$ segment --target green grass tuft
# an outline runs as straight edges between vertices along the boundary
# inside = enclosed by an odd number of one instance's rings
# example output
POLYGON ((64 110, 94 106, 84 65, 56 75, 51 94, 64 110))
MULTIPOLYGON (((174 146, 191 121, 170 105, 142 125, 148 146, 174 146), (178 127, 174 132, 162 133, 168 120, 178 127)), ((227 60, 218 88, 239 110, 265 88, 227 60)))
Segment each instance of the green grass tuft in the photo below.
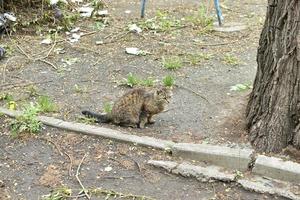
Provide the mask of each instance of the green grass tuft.
POLYGON ((138 85, 140 83, 140 79, 135 75, 134 75, 131 73, 130 73, 127 75, 126 84, 131 87, 138 85))
POLYGON ((25 106, 23 111, 22 115, 21 115, 13 120, 10 124, 11 129, 11 133, 13 137, 16 137, 21 133, 27 132, 32 133, 38 133, 41 129, 42 127, 42 123, 37 119, 37 115, 39 111, 40 111, 38 107, 33 105, 34 104, 30 104, 25 106))
POLYGON ((51 97, 45 96, 40 96, 37 101, 38 106, 40 110, 40 112, 45 112, 43 113, 50 112, 56 112, 58 109, 56 105, 50 98, 51 97))
POLYGON ((181 68, 183 66, 183 62, 181 58, 177 56, 173 56, 171 57, 162 57, 162 64, 164 68, 171 70, 175 70, 181 68))
POLYGON ((141 80, 140 85, 150 87, 154 86, 154 80, 152 78, 148 78, 144 80, 141 80))
POLYGON ((223 58, 223 62, 229 65, 233 65, 234 66, 240 64, 240 60, 236 57, 230 54, 225 54, 223 58))
POLYGON ((169 75, 168 75, 164 77, 162 81, 163 81, 163 85, 167 87, 171 87, 175 84, 175 80, 173 76, 169 75))

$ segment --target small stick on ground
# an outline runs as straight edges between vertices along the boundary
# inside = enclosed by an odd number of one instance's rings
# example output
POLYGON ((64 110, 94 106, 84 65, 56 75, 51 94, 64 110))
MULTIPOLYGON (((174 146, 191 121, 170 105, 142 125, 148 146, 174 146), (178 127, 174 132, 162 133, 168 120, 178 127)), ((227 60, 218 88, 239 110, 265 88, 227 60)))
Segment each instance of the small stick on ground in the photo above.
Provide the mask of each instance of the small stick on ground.
POLYGON ((69 176, 72 176, 72 172, 73 160, 72 158, 68 153, 64 152, 64 154, 68 157, 70 161, 69 170, 68 169, 69 176))
POLYGON ((54 64, 50 62, 45 60, 45 58, 47 58, 50 54, 53 49, 56 43, 55 41, 53 46, 52 46, 53 48, 50 49, 47 55, 41 58, 33 58, 24 51, 20 45, 16 44, 17 48, 19 49, 21 54, 25 55, 28 59, 34 62, 36 61, 40 61, 45 63, 51 66, 55 69, 57 70, 58 69, 54 64))
POLYGON ((6 69, 9 62, 9 61, 13 60, 11 59, 15 57, 9 57, 5 64, 3 68, 3 71, 2 78, 3 76, 2 83, 5 83, 6 77, 6 69))
POLYGON ((179 88, 181 88, 190 92, 191 92, 196 95, 203 99, 209 103, 211 103, 206 99, 208 98, 206 98, 202 95, 191 89, 181 85, 174 85, 177 86, 179 88))
POLYGON ((63 153, 62 152, 56 143, 51 140, 47 138, 43 138, 43 136, 41 139, 45 140, 45 141, 50 143, 54 145, 54 146, 58 151, 61 156, 63 156, 63 153))
POLYGON ((0 87, 3 91, 5 88, 5 90, 14 88, 19 87, 25 87, 31 85, 42 84, 46 83, 53 82, 52 80, 48 80, 46 81, 33 82, 27 83, 20 82, 16 83, 9 83, 0 85, 0 87))
POLYGON ((84 193, 87 198, 87 199, 91 199, 87 191, 81 181, 79 177, 80 171, 81 166, 83 162, 87 155, 86 153, 81 160, 81 161, 78 166, 77 169, 75 176, 82 189, 84 193))

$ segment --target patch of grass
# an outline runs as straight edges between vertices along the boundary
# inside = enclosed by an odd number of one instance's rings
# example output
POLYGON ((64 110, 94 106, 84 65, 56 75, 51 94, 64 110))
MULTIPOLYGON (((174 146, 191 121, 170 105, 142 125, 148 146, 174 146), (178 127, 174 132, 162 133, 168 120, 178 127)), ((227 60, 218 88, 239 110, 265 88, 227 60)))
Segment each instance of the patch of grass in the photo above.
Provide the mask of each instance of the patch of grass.
POLYGON ((129 194, 118 192, 110 189, 98 188, 94 188, 96 189, 91 189, 88 191, 92 194, 97 197, 101 197, 103 195, 106 197, 102 199, 105 199, 124 199, 141 200, 154 200, 154 198, 146 196, 140 195, 129 194))
POLYGON ((0 101, 3 101, 1 100, 5 101, 10 102, 8 101, 13 101, 14 99, 12 95, 8 93, 4 93, 0 94, 0 101))
POLYGON ((11 133, 13 137, 16 137, 21 133, 27 132, 32 133, 37 133, 41 130, 42 126, 42 123, 37 119, 37 115, 40 110, 39 109, 39 108, 32 103, 31 104, 24 106, 23 112, 22 115, 21 115, 13 120, 10 124, 11 129, 11 133))
POLYGON ((93 27, 94 30, 99 30, 97 31, 104 29, 105 28, 105 24, 103 22, 99 21, 95 22, 95 23, 93 27))
POLYGON ((104 112, 107 113, 111 113, 112 109, 113 106, 111 102, 105 102, 103 106, 104 112))
POLYGON ((55 112, 59 109, 58 108, 56 105, 49 96, 40 96, 37 101, 38 106, 40 110, 40 112, 55 112))
POLYGON ((223 58, 223 62, 229 65, 233 65, 234 66, 240 64, 240 60, 236 57, 230 54, 225 54, 223 58))
POLYGON ((85 87, 80 86, 76 84, 74 86, 74 90, 76 93, 80 93, 81 94, 86 92, 87 90, 87 88, 85 87))
POLYGON ((56 189, 49 194, 45 195, 43 195, 41 199, 44 200, 65 200, 69 199, 72 194, 72 190, 68 188, 58 188, 60 189, 56 189))
POLYGON ((183 66, 183 62, 181 58, 177 56, 173 56, 171 57, 162 57, 162 64, 164 68, 171 70, 175 70, 181 68, 183 66))
POLYGON ((174 28, 177 28, 182 26, 182 24, 181 20, 176 19, 174 16, 168 15, 170 14, 166 11, 164 11, 158 10, 154 18, 148 19, 147 20, 140 23, 139 22, 139 26, 143 29, 148 30, 153 30, 157 32, 166 32, 170 31, 174 28))
POLYGON ((135 75, 134 75, 131 73, 130 72, 127 76, 126 82, 127 86, 133 87, 134 86, 138 85, 140 83, 140 79, 135 75))
POLYGON ((186 55, 186 61, 192 65, 196 65, 201 62, 205 60, 210 60, 213 56, 211 54, 203 53, 200 53, 196 54, 190 54, 186 55))
POLYGON ((150 87, 154 86, 154 81, 150 76, 149 78, 142 80, 141 79, 140 85, 150 87))
POLYGON ((142 79, 135 75, 131 73, 130 72, 127 76, 127 78, 124 78, 124 84, 130 87, 139 86, 153 87, 155 84, 155 80, 153 78, 149 77, 145 79, 142 79))
POLYGON ((192 23, 192 25, 197 27, 198 33, 200 35, 201 35, 212 32, 213 24, 213 19, 212 17, 208 15, 206 6, 203 4, 201 4, 198 11, 196 15, 188 16, 186 17, 187 21, 188 22, 192 23))
POLYGON ((168 87, 172 87, 175 83, 175 80, 173 76, 169 75, 168 75, 164 77, 162 81, 164 86, 168 87))

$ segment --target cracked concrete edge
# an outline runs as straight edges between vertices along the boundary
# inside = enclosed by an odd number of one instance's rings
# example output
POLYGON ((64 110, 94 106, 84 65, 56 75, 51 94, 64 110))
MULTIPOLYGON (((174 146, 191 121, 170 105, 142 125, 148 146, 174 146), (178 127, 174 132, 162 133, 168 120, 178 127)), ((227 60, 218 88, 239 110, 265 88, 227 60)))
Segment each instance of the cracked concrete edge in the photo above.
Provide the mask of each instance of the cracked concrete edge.
POLYGON ((193 177, 200 181, 205 182, 211 180, 219 180, 225 182, 231 182, 235 180, 235 174, 228 172, 225 171, 221 168, 217 166, 207 166, 205 167, 193 165, 187 162, 179 163, 171 161, 150 160, 146 163, 153 166, 162 168, 168 171, 169 172, 187 177, 193 177))
POLYGON ((300 200, 300 193, 297 194, 292 191, 292 188, 295 187, 294 191, 299 191, 299 186, 294 186, 291 184, 286 182, 275 180, 265 178, 256 176, 244 177, 240 177, 236 174, 226 171, 221 168, 216 166, 212 166, 202 167, 193 165, 185 162, 183 163, 179 163, 171 161, 153 160, 149 160, 147 163, 152 166, 162 168, 173 174, 181 175, 185 177, 192 177, 198 180, 203 182, 207 182, 213 180, 217 180, 227 182, 235 182, 240 184, 244 189, 260 193, 264 193, 273 194, 295 200, 300 200))
POLYGON ((261 193, 275 194, 289 199, 296 200, 300 200, 300 193, 293 192, 291 188, 296 187, 298 188, 294 190, 299 192, 299 186, 294 186, 289 183, 281 181, 263 178, 264 177, 255 176, 247 179, 246 178, 238 179, 237 181, 244 189, 261 193))
MULTIPOLYGON (((72 122, 68 122, 51 117, 39 116, 38 118, 43 124, 54 127, 81 133, 84 134, 98 136, 123 142, 133 143, 138 145, 170 151, 176 156, 180 156, 186 159, 192 159, 223 167, 232 170, 246 171, 249 170, 255 174, 272 177, 277 179, 281 179, 287 181, 300 181, 300 164, 294 163, 292 162, 284 163, 285 161, 278 162, 275 166, 269 166, 273 161, 273 157, 265 157, 266 162, 259 162, 263 156, 256 156, 253 149, 244 149, 232 148, 221 146, 202 144, 178 143, 166 140, 156 139, 151 137, 131 135, 123 133, 119 131, 101 127, 72 122), (290 166, 295 166, 295 170, 291 173, 290 166), (287 166, 283 168, 280 166, 287 166), (289 179, 286 177, 292 177, 289 179)), ((19 116, 23 113, 19 111, 14 111, 3 108, 0 107, 0 112, 11 117, 15 117, 19 116)))

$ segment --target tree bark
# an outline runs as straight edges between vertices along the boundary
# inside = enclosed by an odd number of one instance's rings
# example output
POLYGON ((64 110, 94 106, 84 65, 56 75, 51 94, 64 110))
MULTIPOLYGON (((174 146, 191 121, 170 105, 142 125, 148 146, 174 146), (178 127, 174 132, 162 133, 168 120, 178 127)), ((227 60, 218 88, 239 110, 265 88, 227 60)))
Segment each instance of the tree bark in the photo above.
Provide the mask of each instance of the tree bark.
POLYGON ((268 5, 265 23, 261 33, 257 55, 257 61, 258 65, 257 72, 249 102, 246 110, 247 124, 249 129, 250 139, 252 144, 258 151, 271 152, 278 152, 290 144, 300 149, 300 30, 300 0, 269 0, 268 5))

